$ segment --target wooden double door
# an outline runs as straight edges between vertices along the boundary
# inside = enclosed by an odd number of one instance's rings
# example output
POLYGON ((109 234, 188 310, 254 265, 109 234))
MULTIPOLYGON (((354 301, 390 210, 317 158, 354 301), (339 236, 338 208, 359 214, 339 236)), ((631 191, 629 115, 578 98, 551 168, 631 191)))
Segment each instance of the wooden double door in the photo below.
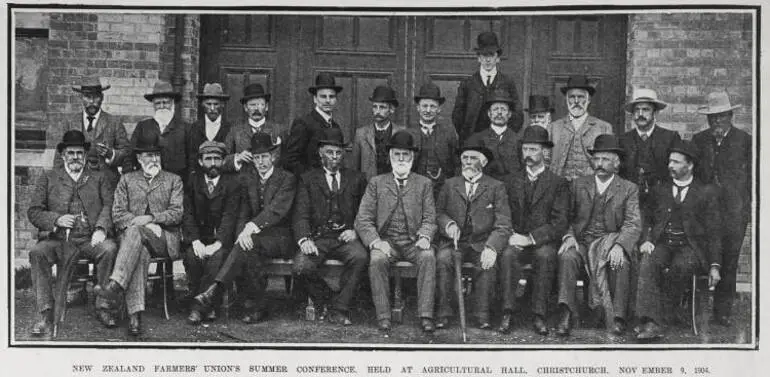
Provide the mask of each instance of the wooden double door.
POLYGON ((395 118, 398 123, 415 124, 417 120, 413 97, 425 81, 430 80, 439 86, 446 100, 440 117, 450 124, 458 82, 479 69, 474 49, 478 33, 491 30, 499 35, 503 50, 500 70, 515 78, 524 108, 530 94, 551 95, 555 103, 557 118, 566 115, 566 107, 560 90, 570 74, 587 74, 599 89, 592 102, 591 113, 609 121, 621 132, 624 127, 622 107, 626 91, 625 83, 627 15, 497 16, 493 17, 365 16, 254 14, 228 15, 202 15, 201 22, 200 86, 207 82, 221 82, 231 97, 225 115, 232 120, 244 117, 240 100, 243 88, 250 83, 260 82, 272 96, 268 117, 287 130, 293 119, 313 109, 312 98, 307 89, 319 72, 331 72, 343 89, 339 96, 339 111, 334 117, 343 127, 347 137, 352 138, 355 128, 371 122, 371 106, 368 99, 377 85, 388 84, 395 89, 400 103, 395 118))

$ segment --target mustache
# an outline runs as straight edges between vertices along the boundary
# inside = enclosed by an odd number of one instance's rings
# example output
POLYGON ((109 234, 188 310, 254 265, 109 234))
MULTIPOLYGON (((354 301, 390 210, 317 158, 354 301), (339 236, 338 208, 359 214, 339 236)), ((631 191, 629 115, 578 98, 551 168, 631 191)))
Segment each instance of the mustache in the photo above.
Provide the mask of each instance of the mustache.
POLYGON ((647 118, 643 116, 640 116, 636 118, 637 121, 644 120, 644 121, 648 121, 650 119, 647 119, 647 118))
POLYGON ((260 110, 254 110, 249 113, 250 116, 256 115, 263 116, 264 114, 264 112, 260 110))
POLYGON ((524 161, 527 162, 534 162, 534 159, 532 157, 528 156, 524 158, 524 161))

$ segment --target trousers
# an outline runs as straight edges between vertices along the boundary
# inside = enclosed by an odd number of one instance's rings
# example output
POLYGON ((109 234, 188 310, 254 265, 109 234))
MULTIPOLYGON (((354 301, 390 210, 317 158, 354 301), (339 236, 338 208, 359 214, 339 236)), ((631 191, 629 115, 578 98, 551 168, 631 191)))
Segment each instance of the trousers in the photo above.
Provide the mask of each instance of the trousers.
POLYGON ((113 271, 110 278, 124 288, 127 310, 130 315, 145 310, 145 293, 150 257, 169 257, 166 249, 165 230, 160 237, 144 226, 130 226, 123 232, 113 271))
POLYGON ((502 289, 502 310, 512 312, 516 309, 516 299, 515 294, 518 283, 522 276, 522 268, 524 264, 531 263, 534 270, 532 278, 532 313, 545 317, 547 310, 548 298, 552 290, 558 265, 557 248, 554 244, 550 243, 539 246, 527 247, 522 249, 518 249, 510 246, 504 249, 500 263, 500 270, 502 289))
MULTIPOLYGON (((490 308, 493 298, 499 260, 488 271, 481 268, 480 259, 481 253, 462 243, 457 246, 462 254, 462 261, 474 263, 473 276, 473 288, 472 299, 473 305, 469 305, 473 310, 472 314, 481 322, 489 322, 490 316, 490 308)), ((448 317, 454 315, 451 304, 457 298, 455 270, 454 266, 453 247, 441 247, 437 253, 436 261, 438 313, 438 317, 448 317)))

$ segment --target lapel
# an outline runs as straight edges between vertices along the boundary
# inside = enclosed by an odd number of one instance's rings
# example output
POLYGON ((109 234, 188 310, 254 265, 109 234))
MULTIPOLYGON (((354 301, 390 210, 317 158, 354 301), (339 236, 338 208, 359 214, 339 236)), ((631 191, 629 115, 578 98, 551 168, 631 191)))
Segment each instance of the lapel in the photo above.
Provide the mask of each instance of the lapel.
MULTIPOLYGON (((364 131, 363 129, 364 137, 364 138, 369 146, 370 146, 372 151, 376 151, 375 140, 375 127, 373 123, 371 126, 365 126, 364 131)), ((392 123, 391 122, 391 127, 393 127, 392 123)))
POLYGON ((527 175, 526 168, 520 173, 514 173, 512 176, 512 187, 517 199, 517 202, 520 210, 524 209, 525 195, 524 186, 526 183, 527 175))
POLYGON ((456 180, 453 184, 453 188, 458 194, 466 203, 469 202, 466 190, 465 184, 465 180, 464 178, 460 180, 456 180))
POLYGON ((60 185, 61 184, 67 187, 72 187, 76 184, 75 183, 63 167, 61 169, 57 169, 57 174, 60 185))
MULTIPOLYGON (((689 186, 686 195, 682 204, 682 208, 689 208, 693 206, 698 201, 698 197, 700 193, 701 186, 697 180, 693 179, 693 180, 689 186)), ((672 189, 669 187, 669 193, 672 193, 672 189)), ((672 194, 670 195, 673 199, 672 194)), ((673 185, 673 183, 670 184, 673 185)))
MULTIPOLYGON (((147 192, 148 194, 158 188, 162 186, 165 180, 165 176, 164 171, 161 170, 156 177, 152 179, 148 186, 147 192)), ((146 179, 143 178, 145 177, 141 177, 141 181, 142 180, 146 183, 146 179)))
MULTIPOLYGON (((179 126, 180 122, 177 116, 175 115, 172 119, 171 121, 166 127, 161 134, 161 135, 166 136, 172 131, 179 126)), ((153 119, 158 130, 160 130, 160 127, 158 123, 153 119)), ((153 181, 155 181, 154 178, 153 181)))
POLYGON ((487 189, 489 185, 489 177, 485 175, 481 175, 483 176, 478 180, 478 184, 473 195, 470 199, 471 202, 473 202, 483 194, 487 189))
MULTIPOLYGON (((472 76, 472 80, 474 84, 473 86, 472 86, 475 91, 483 94, 485 91, 486 87, 482 78, 479 71, 477 70, 472 76)), ((494 79, 497 80, 497 77, 494 79)), ((498 74, 499 76, 499 71, 498 74)))
POLYGON ((218 141, 224 142, 225 139, 230 130, 231 125, 223 120, 222 121, 220 128, 218 132, 215 136, 215 140, 218 141))
POLYGON ((584 187, 583 189, 586 193, 588 197, 589 202, 593 202, 594 198, 595 197, 597 193, 597 189, 595 179, 593 175, 591 175, 589 179, 584 180, 584 187))
POLYGON ((620 177, 616 174, 613 180, 607 188, 605 193, 605 197, 604 201, 605 203, 609 203, 615 195, 616 193, 620 191, 620 183, 619 181, 620 177))
POLYGON ((212 199, 220 195, 223 189, 222 187, 224 184, 224 176, 220 175, 219 180, 215 186, 213 192, 209 193, 207 182, 204 174, 202 174, 200 178, 199 183, 201 186, 203 191, 208 199, 212 199))
MULTIPOLYGON (((325 197, 331 197, 331 192, 326 179, 326 171, 322 168, 320 168, 311 176, 311 180, 314 185, 320 188, 325 197)), ((342 188, 342 182, 339 182, 341 190, 342 188)))
POLYGON ((581 138, 585 136, 588 131, 593 128, 593 127, 596 122, 596 118, 593 117, 589 115, 587 115, 587 117, 583 125, 579 131, 579 134, 581 138))
POLYGON ((96 127, 93 139, 94 141, 99 140, 101 140, 103 134, 108 124, 108 120, 109 114, 108 114, 102 110, 98 120, 96 123, 95 127, 96 127))
MULTIPOLYGON (((330 128, 330 125, 326 121, 319 113, 314 107, 311 111, 311 116, 316 122, 319 126, 321 128, 330 128)), ((332 125, 334 124, 333 122, 332 125)))
MULTIPOLYGON (((385 186, 394 196, 396 199, 398 196, 398 190, 396 186, 395 177, 393 173, 389 173, 387 177, 387 179, 385 179, 385 186)), ((392 201, 395 205, 396 201, 396 200, 392 201)))
MULTIPOLYGON (((548 173, 548 168, 542 172, 541 172, 536 182, 535 183, 532 200, 530 206, 532 207, 542 198, 545 193, 545 189, 550 185, 552 177, 548 173)), ((527 173, 525 168, 524 174, 526 178, 527 173)))

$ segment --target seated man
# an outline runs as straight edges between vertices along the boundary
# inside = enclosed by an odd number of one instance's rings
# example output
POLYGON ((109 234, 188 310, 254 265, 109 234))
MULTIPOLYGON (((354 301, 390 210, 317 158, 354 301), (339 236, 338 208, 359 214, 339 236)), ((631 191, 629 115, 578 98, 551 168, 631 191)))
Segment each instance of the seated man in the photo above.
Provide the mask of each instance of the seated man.
POLYGON ((496 263, 498 254, 502 252, 510 235, 510 210, 504 184, 484 174, 482 169, 493 157, 492 152, 483 146, 465 146, 461 151, 461 176, 450 178, 440 191, 436 206, 438 230, 446 238, 437 254, 437 285, 438 317, 437 328, 443 328, 447 326, 449 318, 452 314, 451 299, 456 296, 451 293, 456 278, 455 274, 453 253, 455 244, 462 255, 462 260, 475 264, 473 280, 475 315, 479 329, 490 329, 490 305, 494 292, 497 267, 496 263))
POLYGON ((112 212, 115 225, 121 236, 120 246, 112 274, 106 286, 97 286, 95 290, 100 295, 114 304, 124 290, 129 320, 128 333, 133 336, 142 334, 141 321, 141 313, 145 308, 145 291, 150 257, 165 257, 174 260, 181 259, 180 245, 181 237, 180 227, 183 215, 183 184, 179 176, 161 169, 161 148, 158 135, 151 132, 140 131, 140 135, 134 135, 136 142, 134 150, 141 169, 123 175, 116 188, 112 212))
POLYGON ((210 311, 213 303, 220 293, 231 286, 235 278, 240 278, 245 299, 244 304, 245 314, 241 320, 246 323, 255 323, 266 320, 268 314, 265 298, 268 277, 262 267, 271 258, 292 258, 296 249, 293 244, 290 226, 290 213, 294 200, 296 188, 296 179, 293 174, 274 166, 277 156, 278 144, 274 144, 270 134, 259 132, 252 135, 250 152, 255 169, 246 170, 240 174, 241 200, 236 228, 241 230, 232 249, 211 285, 202 293, 195 297, 201 312, 210 311))
MULTIPOLYGON (((196 152, 199 167, 191 175, 184 203, 183 232, 187 246, 183 260, 189 283, 189 297, 195 296, 210 286, 221 265, 234 243, 236 215, 240 204, 240 187, 235 175, 221 175, 226 148, 224 143, 216 141, 206 141, 201 144, 196 152)), ((186 321, 193 325, 199 324, 205 314, 207 321, 217 318, 214 309, 203 313, 194 304, 186 321)))
POLYGON ((652 201, 654 212, 651 225, 653 230, 647 234, 640 250, 642 254, 636 310, 641 323, 637 330, 637 340, 648 341, 662 337, 663 302, 662 297, 666 292, 672 292, 672 286, 677 287, 673 291, 680 292, 693 274, 702 274, 708 271, 710 288, 716 285, 720 280, 720 268, 722 248, 721 239, 721 216, 716 186, 703 183, 693 177, 693 170, 698 161, 697 151, 690 142, 681 141, 670 149, 668 167, 674 183, 660 184, 653 192, 652 201))
MULTIPOLYGON (((33 247, 29 255, 31 267, 33 290, 35 294, 39 317, 31 332, 35 336, 45 335, 52 324, 54 298, 51 290, 52 286, 51 265, 60 262, 63 242, 67 239, 75 246, 81 255, 93 259, 97 270, 97 279, 99 284, 106 283, 114 262, 117 246, 113 240, 106 238, 112 227, 111 207, 113 198, 112 185, 104 173, 91 171, 84 168, 86 154, 90 146, 82 132, 77 130, 70 130, 65 133, 62 142, 58 144, 57 149, 64 163, 38 178, 28 211, 28 219, 42 232, 51 232, 46 239, 42 238, 33 247)), ((117 326, 105 300, 96 299, 97 318, 107 327, 117 326)))
POLYGON ((368 263, 368 254, 358 238, 353 225, 360 201, 366 188, 367 181, 363 173, 343 168, 344 142, 342 131, 336 128, 323 129, 322 139, 318 142, 322 168, 314 168, 302 174, 298 187, 296 202, 294 207, 293 222, 294 237, 300 247, 300 252, 294 257, 294 271, 316 304, 331 304, 331 311, 328 318, 330 322, 347 326, 352 324, 349 313, 350 305, 359 282, 365 275, 368 263), (345 264, 340 280, 340 291, 334 295, 322 277, 318 275, 318 269, 326 259, 337 259, 345 264))
POLYGON ((421 326, 424 332, 434 332, 433 318, 435 283, 435 257, 431 242, 436 230, 435 217, 435 208, 432 185, 429 179, 417 174, 410 174, 417 147, 413 135, 406 130, 395 133, 388 144, 392 172, 373 177, 367 187, 355 220, 355 228, 364 244, 371 250, 370 255, 369 273, 379 330, 388 333, 391 329, 391 316, 389 296, 389 287, 390 265, 400 260, 406 260, 416 265, 418 270, 417 283, 418 306, 417 313, 421 320, 421 326))

